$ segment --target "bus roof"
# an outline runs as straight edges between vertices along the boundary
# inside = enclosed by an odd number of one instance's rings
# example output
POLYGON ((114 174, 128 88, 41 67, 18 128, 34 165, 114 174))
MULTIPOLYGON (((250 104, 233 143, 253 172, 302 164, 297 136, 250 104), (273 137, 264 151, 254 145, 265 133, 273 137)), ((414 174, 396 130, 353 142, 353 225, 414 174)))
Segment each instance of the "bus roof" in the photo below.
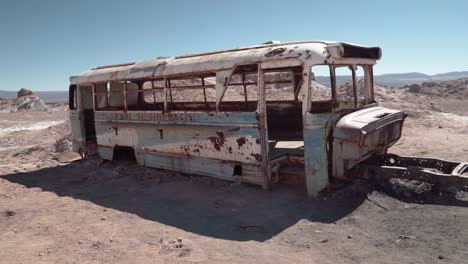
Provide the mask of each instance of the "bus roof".
POLYGON ((376 60, 380 59, 381 51, 379 47, 365 47, 347 43, 322 41, 298 41, 294 42, 279 43, 273 42, 266 44, 209 52, 185 55, 173 57, 159 57, 139 62, 101 66, 93 68, 77 76, 70 77, 71 84, 85 84, 114 81, 148 79, 169 76, 185 75, 196 72, 200 73, 205 72, 212 72, 231 69, 237 65, 279 60, 296 60, 313 64, 325 63, 338 63, 340 60, 350 58, 362 60, 358 63, 375 63, 376 60))

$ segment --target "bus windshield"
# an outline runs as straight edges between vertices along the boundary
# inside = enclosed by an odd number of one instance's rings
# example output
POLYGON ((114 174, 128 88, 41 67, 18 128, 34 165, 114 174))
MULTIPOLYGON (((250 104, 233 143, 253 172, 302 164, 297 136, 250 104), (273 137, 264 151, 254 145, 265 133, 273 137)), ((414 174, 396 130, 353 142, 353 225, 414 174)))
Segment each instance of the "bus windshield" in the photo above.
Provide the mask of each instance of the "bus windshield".
POLYGON ((353 108, 359 108, 374 101, 372 97, 373 93, 372 82, 372 65, 317 65, 312 67, 311 92, 312 92, 311 97, 312 101, 333 101, 334 108, 348 109, 353 108))

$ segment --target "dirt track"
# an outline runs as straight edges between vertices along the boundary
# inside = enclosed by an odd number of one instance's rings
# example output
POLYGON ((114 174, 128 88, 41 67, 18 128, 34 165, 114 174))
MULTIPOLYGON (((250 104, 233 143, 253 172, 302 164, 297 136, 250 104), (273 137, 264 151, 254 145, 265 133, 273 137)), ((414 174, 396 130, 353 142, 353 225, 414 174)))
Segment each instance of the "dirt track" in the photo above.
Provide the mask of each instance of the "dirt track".
MULTIPOLYGON (((468 258, 468 197, 466 192, 439 193, 435 191, 419 195, 397 196, 390 185, 374 186, 358 181, 348 185, 335 185, 334 190, 317 200, 307 199, 303 190, 276 185, 270 193, 253 186, 232 184, 207 178, 175 174, 128 164, 110 162, 98 165, 90 161, 65 164, 52 160, 54 141, 67 134, 67 123, 62 123, 46 129, 11 132, 1 137, 0 190, 0 263, 273 263, 464 263, 468 258)), ((415 109, 411 110, 402 140, 391 151, 400 154, 463 160, 468 160, 468 124, 463 117, 430 112, 430 115, 422 115, 415 109), (453 117, 463 121, 455 124, 449 120, 453 117)), ((66 113, 58 112, 50 114, 1 114, 1 120, 18 120, 25 119, 61 121, 66 119, 66 113)))

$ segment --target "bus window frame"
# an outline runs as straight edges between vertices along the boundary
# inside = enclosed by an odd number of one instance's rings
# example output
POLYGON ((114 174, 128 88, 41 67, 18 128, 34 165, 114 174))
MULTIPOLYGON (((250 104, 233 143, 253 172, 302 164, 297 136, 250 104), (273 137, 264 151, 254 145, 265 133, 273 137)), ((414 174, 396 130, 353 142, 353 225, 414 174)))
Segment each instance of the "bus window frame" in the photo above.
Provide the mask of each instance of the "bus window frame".
MULTIPOLYGON (((310 67, 310 72, 313 73, 313 67, 318 66, 327 66, 329 67, 331 92, 332 111, 336 111, 350 109, 358 109, 374 103, 375 103, 374 93, 373 66, 372 64, 315 64, 310 67), (352 101, 353 107, 342 107, 337 97, 336 68, 341 67, 351 67, 351 75, 353 87, 353 103, 352 101), (357 67, 361 67, 364 73, 365 97, 363 103, 363 107, 359 105, 357 94, 357 80, 356 71, 357 67)), ((309 83, 308 89, 311 90, 311 84, 309 83)), ((350 102, 341 101, 342 104, 350 102)), ((311 93, 311 101, 313 97, 311 93)))
POLYGON ((77 85, 70 85, 69 88, 69 110, 80 110, 78 109, 77 92, 77 85))

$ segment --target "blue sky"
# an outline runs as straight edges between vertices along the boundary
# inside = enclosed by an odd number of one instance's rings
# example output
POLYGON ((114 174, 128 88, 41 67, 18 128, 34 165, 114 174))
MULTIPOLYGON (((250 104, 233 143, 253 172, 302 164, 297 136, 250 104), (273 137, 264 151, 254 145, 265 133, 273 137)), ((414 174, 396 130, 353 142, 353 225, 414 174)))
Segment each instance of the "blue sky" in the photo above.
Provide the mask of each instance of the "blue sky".
POLYGON ((22 87, 38 90, 67 90, 69 76, 80 73, 94 66, 142 60, 158 56, 176 55, 258 44, 270 40, 301 40, 314 39, 343 41, 366 45, 383 47, 383 58, 375 69, 376 74, 418 71, 429 74, 468 69, 468 1, 403 1, 399 0, 387 1, 312 1, 253 1, 234 0, 230 1, 150 1, 102 1, 29 0, 1 1, 0 8, 0 68, 0 90, 17 90, 22 87))

